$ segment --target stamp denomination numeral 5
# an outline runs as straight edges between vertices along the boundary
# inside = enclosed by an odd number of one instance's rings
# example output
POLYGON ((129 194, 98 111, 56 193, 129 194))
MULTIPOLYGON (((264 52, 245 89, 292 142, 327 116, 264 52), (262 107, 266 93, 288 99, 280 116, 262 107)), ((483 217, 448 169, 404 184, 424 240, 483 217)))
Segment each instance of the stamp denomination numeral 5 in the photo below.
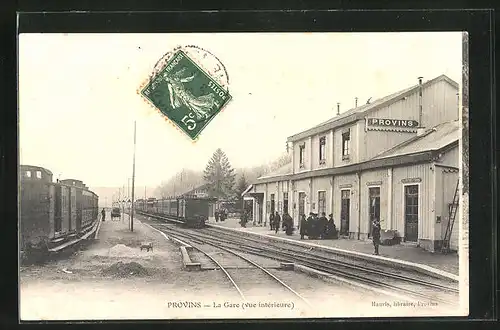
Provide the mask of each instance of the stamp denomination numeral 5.
POLYGON ((192 130, 196 128, 196 122, 191 118, 194 118, 193 115, 194 117, 193 113, 189 113, 189 115, 184 116, 181 121, 182 123, 186 125, 188 130, 192 130))

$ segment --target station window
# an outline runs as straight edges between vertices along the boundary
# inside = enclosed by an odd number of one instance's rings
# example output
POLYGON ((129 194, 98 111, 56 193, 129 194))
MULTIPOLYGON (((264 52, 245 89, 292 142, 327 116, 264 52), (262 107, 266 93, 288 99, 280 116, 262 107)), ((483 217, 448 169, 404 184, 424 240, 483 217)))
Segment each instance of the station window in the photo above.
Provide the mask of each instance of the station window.
POLYGON ((41 179, 42 178, 42 174, 41 171, 36 171, 36 178, 41 179))
POLYGON ((323 212, 326 213, 326 192, 324 191, 319 191, 318 194, 318 215, 321 216, 323 212))
POLYGON ((288 214, 288 193, 283 193, 283 212, 287 212, 288 214))
POLYGON ((271 199, 270 204, 271 213, 273 213, 274 215, 275 211, 275 195, 273 194, 271 194, 270 199, 271 199))
POLYGON ((303 144, 299 146, 299 164, 300 168, 302 168, 304 167, 305 149, 305 144, 303 144))
POLYGON ((348 159, 349 159, 350 147, 350 130, 342 134, 342 156, 343 160, 348 159))
POLYGON ((31 171, 25 171, 25 175, 27 178, 31 178, 31 171))
POLYGON ((326 156, 326 136, 325 138, 324 136, 319 139, 319 160, 320 164, 325 164, 326 156))

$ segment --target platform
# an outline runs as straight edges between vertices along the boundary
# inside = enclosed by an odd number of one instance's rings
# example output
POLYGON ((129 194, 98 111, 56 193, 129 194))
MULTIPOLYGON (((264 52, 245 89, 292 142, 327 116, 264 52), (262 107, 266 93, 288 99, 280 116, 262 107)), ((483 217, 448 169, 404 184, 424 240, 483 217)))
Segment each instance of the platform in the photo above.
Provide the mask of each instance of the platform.
POLYGON ((437 274, 441 274, 449 278, 458 279, 459 269, 459 261, 457 253, 445 254, 428 252, 414 245, 406 245, 402 244, 390 246, 380 246, 379 250, 380 256, 373 255, 374 248, 371 240, 338 239, 334 240, 312 240, 305 238, 302 241, 297 230, 290 236, 286 235, 281 229, 277 234, 273 231, 271 231, 269 225, 265 227, 259 225, 255 226, 249 221, 246 228, 242 228, 239 223, 239 219, 228 219, 223 222, 217 222, 210 220, 207 224, 225 228, 267 236, 287 240, 291 240, 304 245, 329 247, 341 251, 349 251, 367 259, 383 259, 421 268, 437 274))

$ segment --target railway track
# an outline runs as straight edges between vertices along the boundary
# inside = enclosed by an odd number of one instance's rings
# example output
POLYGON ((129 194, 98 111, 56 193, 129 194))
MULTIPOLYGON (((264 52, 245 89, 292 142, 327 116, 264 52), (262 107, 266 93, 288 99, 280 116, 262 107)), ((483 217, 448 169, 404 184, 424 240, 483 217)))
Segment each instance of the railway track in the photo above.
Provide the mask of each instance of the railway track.
MULTIPOLYGON (((300 248, 288 246, 284 244, 268 244, 264 241, 259 239, 241 236, 235 233, 212 228, 200 230, 189 230, 170 227, 169 230, 181 235, 213 244, 224 248, 261 256, 284 262, 290 262, 303 265, 322 272, 374 288, 381 289, 408 297, 451 305, 458 305, 458 288, 448 285, 444 285, 428 278, 410 273, 404 275, 391 273, 377 268, 351 263, 342 262, 326 255, 319 255, 300 248), (265 245, 265 251, 261 248, 265 245)), ((164 217, 148 215, 161 220, 172 221, 164 217)))
MULTIPOLYGON (((274 283, 278 283, 281 288, 283 288, 286 293, 290 294, 306 307, 311 308, 310 303, 302 296, 283 281, 264 267, 260 265, 256 262, 241 254, 234 251, 229 248, 221 246, 204 238, 197 237, 194 239, 190 236, 168 228, 161 228, 160 230, 172 237, 187 243, 194 249, 213 262, 218 267, 215 269, 220 269, 244 301, 248 302, 248 295, 243 292, 247 291, 249 292, 255 289, 255 284, 263 285, 261 277, 257 283, 251 283, 251 285, 241 284, 246 282, 249 270, 247 268, 243 274, 240 268, 230 269, 214 256, 214 252, 209 252, 199 246, 202 245, 206 245, 225 252, 242 260, 253 267, 253 269, 262 272, 274 283), (247 288, 242 287, 247 286, 247 288)), ((262 293, 258 293, 255 297, 262 297, 262 293)), ((273 295, 277 293, 274 291, 273 295)))
MULTIPOLYGON (((427 277, 407 271, 405 276, 403 271, 399 270, 398 273, 390 272, 385 271, 379 267, 370 267, 366 265, 360 265, 351 261, 349 267, 355 269, 364 273, 383 277, 392 280, 402 280, 409 283, 428 286, 427 287, 444 291, 458 294, 458 290, 457 286, 439 284, 435 279, 431 280, 427 277)), ((274 242, 274 248, 278 245, 280 251, 285 252, 292 253, 305 259, 305 260, 326 263, 333 266, 344 267, 346 266, 346 260, 341 261, 333 259, 331 254, 314 252, 314 255, 308 252, 304 252, 304 248, 296 247, 287 247, 286 244, 278 244, 274 242)), ((228 232, 219 229, 209 228, 206 231, 217 233, 213 237, 219 237, 223 236, 226 240, 229 237, 236 241, 242 242, 251 241, 256 244, 263 244, 262 240, 250 237, 242 237, 236 233, 228 232)), ((441 279, 439 282, 443 282, 441 279)))

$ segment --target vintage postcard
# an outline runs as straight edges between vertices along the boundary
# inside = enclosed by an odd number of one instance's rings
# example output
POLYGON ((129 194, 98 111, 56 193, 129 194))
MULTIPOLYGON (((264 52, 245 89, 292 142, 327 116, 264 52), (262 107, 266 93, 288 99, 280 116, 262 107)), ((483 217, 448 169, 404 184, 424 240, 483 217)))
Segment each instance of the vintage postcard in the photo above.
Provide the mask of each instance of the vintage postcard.
POLYGON ((467 117, 467 34, 456 32, 407 33, 223 33, 149 34, 19 34, 19 236, 20 320, 231 319, 462 316, 468 315, 468 174, 467 117))

